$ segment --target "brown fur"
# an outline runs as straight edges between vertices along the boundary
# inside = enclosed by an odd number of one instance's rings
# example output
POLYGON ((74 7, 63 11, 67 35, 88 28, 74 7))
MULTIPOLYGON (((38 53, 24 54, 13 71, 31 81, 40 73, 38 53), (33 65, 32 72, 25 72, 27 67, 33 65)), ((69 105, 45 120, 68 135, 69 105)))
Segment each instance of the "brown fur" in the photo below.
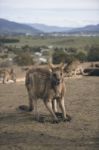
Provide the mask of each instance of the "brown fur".
POLYGON ((7 70, 9 69, 0 69, 0 78, 2 78, 2 80, 3 84, 4 84, 10 80, 14 80, 12 81, 16 82, 16 77, 15 73, 13 69, 7 70))
POLYGON ((85 75, 84 70, 83 72, 83 68, 81 64, 78 60, 74 60, 76 61, 71 61, 73 62, 66 64, 68 65, 64 68, 65 74, 66 72, 66 77, 71 77, 79 75, 85 75))
POLYGON ((36 102, 37 104, 37 99, 41 99, 43 100, 45 105, 51 114, 55 122, 58 122, 58 119, 56 115, 55 114, 56 108, 57 110, 55 99, 59 104, 59 106, 61 110, 63 115, 63 119, 66 120, 66 114, 64 102, 65 86, 64 81, 63 70, 63 66, 61 65, 53 66, 55 65, 49 65, 49 67, 44 68, 39 67, 30 69, 26 74, 26 82, 25 80, 27 91, 28 91, 29 99, 29 108, 30 110, 34 109, 36 118, 37 120, 37 109, 36 102))

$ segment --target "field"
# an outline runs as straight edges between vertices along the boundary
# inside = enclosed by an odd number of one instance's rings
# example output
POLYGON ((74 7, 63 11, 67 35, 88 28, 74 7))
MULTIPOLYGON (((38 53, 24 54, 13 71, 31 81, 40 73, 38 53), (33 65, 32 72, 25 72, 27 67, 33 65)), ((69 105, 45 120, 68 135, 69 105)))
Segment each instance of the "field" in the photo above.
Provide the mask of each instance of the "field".
MULTIPOLYGON (((70 79, 66 80, 66 84, 67 90, 65 97, 65 103, 67 110, 67 112, 72 118, 71 122, 62 122, 62 121, 58 124, 53 124, 52 119, 50 115, 46 109, 42 101, 38 101, 38 106, 39 114, 45 118, 45 122, 43 123, 35 121, 33 114, 33 112, 28 112, 20 110, 19 107, 20 105, 24 105, 28 106, 28 97, 24 82, 11 83, 7 84, 0 84, 0 150, 61 150, 98 150, 99 144, 99 77, 87 77, 89 76, 77 79, 70 79)), ((92 45, 99 46, 99 37, 43 37, 19 36, 14 38, 20 39, 18 43, 10 43, 5 45, 12 47, 13 52, 15 47, 21 50, 22 46, 28 45, 31 47, 39 46, 41 47, 45 46, 67 48, 75 48, 79 51, 83 51, 87 54, 88 50, 92 45)), ((17 77, 22 79, 25 72, 17 68, 17 77)), ((13 53, 9 52, 9 59, 11 56, 13 53)), ((1 59, 1 62, 5 60, 1 59)))
POLYGON ((34 120, 33 116, 33 112, 28 112, 20 111, 18 107, 21 105, 28 105, 28 99, 27 92, 23 83, 20 82, 15 84, 0 84, 0 150, 98 150, 99 148, 99 77, 84 77, 79 79, 70 79, 66 81, 67 92, 65 98, 65 103, 67 110, 68 114, 70 114, 72 118, 71 122, 61 122, 58 124, 52 124, 51 118, 44 105, 42 101, 38 101, 38 107, 40 115, 43 115, 46 119, 45 123, 41 123, 34 120))
POLYGON ((15 39, 16 38, 20 41, 17 43, 10 43, 5 45, 12 46, 12 47, 14 46, 20 48, 23 46, 27 45, 32 46, 48 46, 68 48, 71 47, 76 48, 80 50, 88 49, 88 47, 90 47, 92 45, 98 45, 99 47, 99 37, 74 37, 76 36, 72 37, 74 36, 66 37, 48 37, 50 36, 46 37, 48 36, 40 37, 36 37, 26 36, 28 37, 24 36, 19 36, 17 37, 16 35, 15 39))

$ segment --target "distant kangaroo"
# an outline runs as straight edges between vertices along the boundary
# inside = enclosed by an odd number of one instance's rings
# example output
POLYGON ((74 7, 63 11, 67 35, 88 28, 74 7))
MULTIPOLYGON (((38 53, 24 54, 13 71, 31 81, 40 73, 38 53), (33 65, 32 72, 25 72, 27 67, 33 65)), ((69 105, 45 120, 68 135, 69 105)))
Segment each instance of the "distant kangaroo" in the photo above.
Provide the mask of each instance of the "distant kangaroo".
POLYGON ((67 77, 71 77, 79 75, 86 75, 84 72, 83 68, 80 62, 81 61, 76 60, 74 61, 73 61, 67 64, 67 66, 65 66, 64 70, 66 74, 64 75, 67 77))
POLYGON ((16 82, 16 75, 13 69, 7 70, 9 69, 0 69, 0 78, 2 78, 2 81, 4 85, 7 81, 12 80, 15 82, 16 82))
POLYGON ((25 82, 29 97, 29 109, 31 112, 34 108, 35 113, 35 117, 37 113, 37 105, 36 103, 38 98, 43 99, 43 101, 46 107, 51 114, 55 123, 57 123, 59 122, 58 118, 55 113, 56 109, 56 104, 55 100, 57 101, 62 112, 62 116, 64 121, 66 121, 68 118, 66 113, 64 101, 65 89, 64 73, 63 71, 64 67, 63 64, 57 65, 55 65, 49 64, 49 67, 45 68, 45 67, 42 68, 40 67, 29 69, 26 74, 26 78, 25 82))

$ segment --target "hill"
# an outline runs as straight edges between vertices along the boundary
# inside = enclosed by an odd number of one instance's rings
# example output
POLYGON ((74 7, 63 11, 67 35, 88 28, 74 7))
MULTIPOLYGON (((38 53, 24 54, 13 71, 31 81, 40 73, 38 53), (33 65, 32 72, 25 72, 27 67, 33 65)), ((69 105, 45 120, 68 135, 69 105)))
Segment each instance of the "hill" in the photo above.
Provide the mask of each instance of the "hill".
POLYGON ((98 33, 99 35, 99 24, 95 25, 89 25, 84 27, 78 28, 73 29, 68 32, 69 33, 79 33, 92 34, 97 34, 98 33))
POLYGON ((61 33, 64 34, 62 33, 69 34, 92 34, 90 35, 98 34, 99 36, 99 24, 97 25, 90 25, 82 27, 77 28, 65 27, 51 26, 46 25, 42 24, 38 24, 37 23, 33 24, 29 24, 30 26, 35 28, 36 29, 43 31, 45 33, 50 33, 48 34, 53 33, 59 33, 57 34, 61 33))
POLYGON ((54 26, 50 26, 43 24, 33 23, 35 24, 25 24, 25 23, 23 24, 10 21, 4 19, 0 19, 0 34, 18 34, 33 35, 43 33, 49 33, 47 34, 58 33, 59 35, 62 34, 71 34, 69 35, 73 34, 76 35, 74 34, 82 35, 80 34, 88 35, 86 34, 90 35, 88 34, 93 35, 99 35, 99 24, 95 25, 90 25, 82 27, 77 28, 65 27, 54 26))
POLYGON ((23 34, 32 35, 40 33, 41 31, 38 30, 25 24, 18 23, 10 21, 4 19, 0 19, 0 34, 23 34))
POLYGON ((50 26, 43 24, 33 23, 35 24, 29 24, 30 26, 35 28, 36 29, 40 30, 46 33, 59 32, 63 32, 72 30, 74 28, 68 27, 62 27, 54 26, 50 26))

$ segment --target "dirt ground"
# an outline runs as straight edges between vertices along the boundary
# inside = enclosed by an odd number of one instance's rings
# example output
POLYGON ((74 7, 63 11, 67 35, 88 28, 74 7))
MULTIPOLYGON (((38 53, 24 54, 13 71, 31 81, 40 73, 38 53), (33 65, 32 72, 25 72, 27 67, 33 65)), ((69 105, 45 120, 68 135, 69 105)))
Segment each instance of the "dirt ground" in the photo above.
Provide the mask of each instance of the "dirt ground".
POLYGON ((66 81, 67 92, 65 98, 65 103, 68 113, 72 118, 71 122, 61 122, 57 124, 53 124, 51 121, 51 118, 42 101, 38 101, 38 106, 39 114, 45 116, 45 122, 41 123, 34 120, 33 116, 33 112, 20 111, 18 107, 21 105, 28 105, 28 98, 26 89, 23 82, 17 83, 4 84, 0 84, 0 150, 98 150, 99 148, 99 77, 85 77, 78 79, 70 79, 66 81))

